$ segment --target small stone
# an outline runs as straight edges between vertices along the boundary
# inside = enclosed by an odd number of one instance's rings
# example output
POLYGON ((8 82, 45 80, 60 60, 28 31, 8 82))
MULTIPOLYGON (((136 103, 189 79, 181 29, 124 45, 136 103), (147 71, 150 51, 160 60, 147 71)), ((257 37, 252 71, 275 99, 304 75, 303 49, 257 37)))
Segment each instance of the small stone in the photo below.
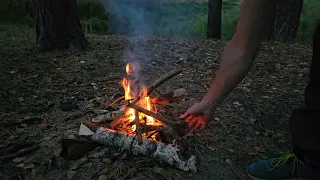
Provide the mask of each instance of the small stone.
POLYGON ((232 160, 230 159, 226 159, 225 161, 228 165, 232 165, 232 160))

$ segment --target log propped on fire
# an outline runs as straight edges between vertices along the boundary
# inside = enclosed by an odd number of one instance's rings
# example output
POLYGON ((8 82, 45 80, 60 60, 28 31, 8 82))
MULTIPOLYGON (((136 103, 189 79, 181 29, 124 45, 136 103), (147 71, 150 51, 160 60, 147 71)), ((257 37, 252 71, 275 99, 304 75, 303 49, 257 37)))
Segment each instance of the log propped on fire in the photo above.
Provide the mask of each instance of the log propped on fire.
POLYGON ((156 141, 145 139, 143 139, 141 145, 137 137, 122 133, 106 128, 101 127, 92 135, 91 139, 96 142, 106 145, 120 148, 123 150, 132 152, 134 154, 143 155, 148 157, 155 158, 172 166, 184 171, 190 171, 195 172, 197 171, 196 166, 196 160, 195 156, 191 155, 186 161, 181 157, 180 150, 176 147, 170 144, 166 144, 156 141))

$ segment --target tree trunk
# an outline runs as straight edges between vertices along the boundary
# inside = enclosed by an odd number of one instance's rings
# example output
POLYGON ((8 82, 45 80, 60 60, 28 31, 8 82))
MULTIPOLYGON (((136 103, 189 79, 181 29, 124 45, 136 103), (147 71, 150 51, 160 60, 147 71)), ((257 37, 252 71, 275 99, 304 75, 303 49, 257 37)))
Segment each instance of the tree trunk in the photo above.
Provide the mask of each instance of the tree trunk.
POLYGON ((269 40, 284 41, 291 41, 295 39, 297 35, 297 31, 298 29, 301 12, 303 4, 303 0, 278 0, 277 3, 276 12, 273 23, 273 26, 270 31, 269 40))
POLYGON ((221 14, 222 4, 222 0, 209 0, 208 3, 208 19, 207 34, 207 38, 220 39, 221 39, 221 14))
POLYGON ((36 42, 38 50, 42 51, 47 50, 63 48, 68 48, 71 50, 83 50, 87 48, 88 42, 84 36, 80 22, 78 18, 77 11, 77 7, 76 0, 35 0, 36 10, 37 14, 36 35, 36 42))

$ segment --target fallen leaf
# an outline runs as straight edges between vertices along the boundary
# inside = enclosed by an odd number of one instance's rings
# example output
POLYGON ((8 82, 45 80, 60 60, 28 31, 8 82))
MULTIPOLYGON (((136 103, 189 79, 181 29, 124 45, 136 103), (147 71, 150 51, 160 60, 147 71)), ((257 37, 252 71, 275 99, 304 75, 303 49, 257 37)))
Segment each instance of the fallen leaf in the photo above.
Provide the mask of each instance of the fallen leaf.
POLYGON ((210 146, 208 146, 208 149, 211 151, 215 151, 216 149, 214 147, 210 146))
POLYGON ((25 160, 25 157, 17 157, 12 160, 14 163, 20 163, 25 160))
POLYGON ((215 117, 214 120, 216 121, 220 121, 220 118, 219 117, 215 117))
POLYGON ((104 163, 105 163, 109 164, 113 162, 110 158, 105 158, 101 161, 104 163))
POLYGON ((234 153, 234 150, 232 149, 227 148, 227 149, 230 153, 234 153))
POLYGON ((164 170, 163 168, 158 167, 154 167, 152 170, 153 172, 159 174, 163 174, 164 170))
POLYGON ((49 126, 48 123, 44 123, 40 124, 41 127, 45 128, 49 126))
POLYGON ((105 175, 100 175, 98 179, 99 180, 108 180, 108 177, 105 175))
POLYGON ((71 179, 78 173, 75 171, 68 171, 67 174, 67 179, 71 179))
POLYGON ((254 123, 258 120, 254 118, 250 118, 249 120, 251 124, 252 123, 253 124, 254 123))
POLYGON ((109 172, 110 168, 108 167, 103 168, 101 171, 100 171, 98 175, 107 174, 109 172))
POLYGON ((232 103, 236 106, 241 106, 241 104, 237 101, 232 103))
POLYGON ((264 153, 265 151, 265 149, 261 147, 254 147, 254 148, 256 152, 260 152, 264 153))
POLYGON ((75 139, 75 135, 72 134, 67 137, 70 139, 75 139))
POLYGON ((80 60, 80 64, 82 64, 86 62, 82 60, 81 62, 80 60))
POLYGON ((228 165, 232 165, 232 160, 230 159, 226 159, 225 161, 228 165))

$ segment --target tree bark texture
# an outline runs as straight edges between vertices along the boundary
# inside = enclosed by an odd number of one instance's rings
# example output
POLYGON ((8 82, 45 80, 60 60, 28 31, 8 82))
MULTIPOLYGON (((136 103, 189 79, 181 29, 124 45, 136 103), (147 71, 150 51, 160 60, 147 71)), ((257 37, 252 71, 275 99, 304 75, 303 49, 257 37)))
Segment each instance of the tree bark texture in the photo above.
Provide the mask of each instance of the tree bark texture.
POLYGON ((192 154, 189 158, 185 158, 177 147, 154 141, 143 139, 141 145, 138 140, 137 137, 124 134, 114 131, 110 129, 100 127, 92 136, 91 139, 96 142, 109 146, 122 149, 120 150, 128 151, 134 154, 141 155, 157 159, 183 171, 190 171, 195 172, 197 171, 196 164, 196 158, 192 154))
POLYGON ((222 0, 209 0, 208 3, 208 19, 207 34, 207 38, 217 39, 221 39, 221 14, 222 4, 222 0))
POLYGON ((284 41, 291 41, 295 39, 297 35, 298 25, 299 27, 299 22, 303 4, 303 0, 278 0, 277 3, 276 11, 273 22, 273 27, 270 29, 269 40, 284 41))
POLYGON ((56 49, 63 48, 68 48, 71 50, 84 50, 88 46, 88 42, 85 37, 83 33, 81 25, 77 13, 77 7, 76 0, 35 0, 36 12, 37 12, 36 37, 37 48, 41 51, 46 50, 56 49))

